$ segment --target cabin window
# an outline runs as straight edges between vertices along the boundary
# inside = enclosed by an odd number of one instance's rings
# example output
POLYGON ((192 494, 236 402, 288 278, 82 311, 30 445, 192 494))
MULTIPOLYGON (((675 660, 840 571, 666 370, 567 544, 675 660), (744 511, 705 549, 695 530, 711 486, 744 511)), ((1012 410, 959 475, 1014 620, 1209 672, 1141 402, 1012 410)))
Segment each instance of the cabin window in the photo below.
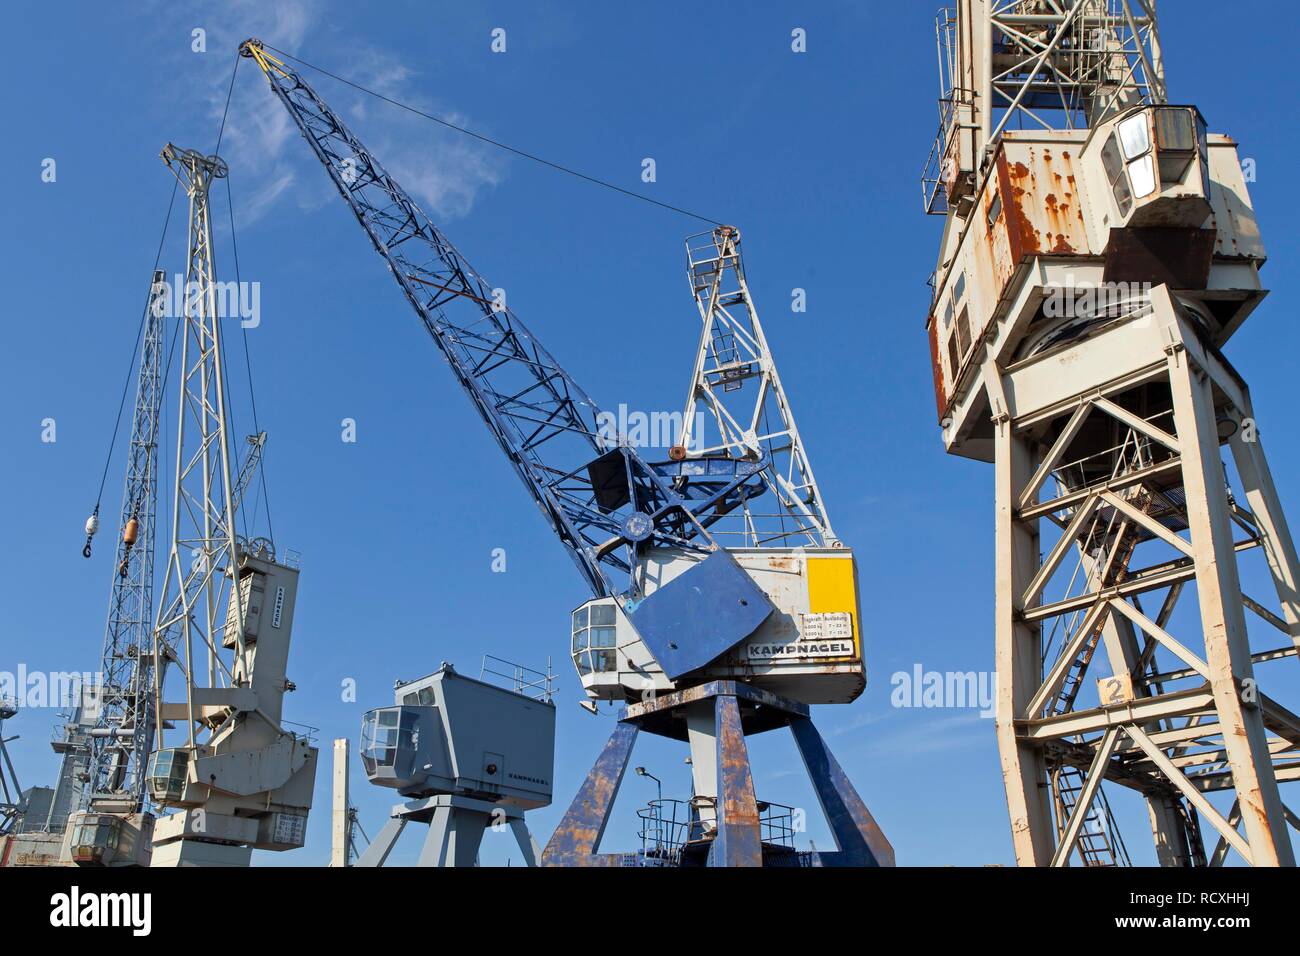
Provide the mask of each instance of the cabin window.
POLYGON ((1127 216, 1132 207, 1132 194, 1124 167, 1118 142, 1118 133, 1113 133, 1102 148, 1102 160, 1120 215, 1127 216))
POLYGON ((1154 120, 1159 174, 1162 185, 1171 185, 1180 183, 1196 156, 1200 145, 1200 139, 1197 115, 1191 109, 1163 107, 1154 110, 1154 120))
MULTIPOLYGON (((1149 132, 1149 120, 1146 111, 1135 114, 1119 124, 1116 131, 1126 164, 1129 184, 1133 197, 1141 199, 1154 193, 1157 187, 1155 164, 1149 132)), ((1117 191, 1116 196, 1118 202, 1119 195, 1117 191)))
POLYGON ((1150 149, 1150 144, 1146 113, 1140 112, 1119 123, 1117 131, 1126 162, 1131 161, 1145 155, 1150 149))
POLYGON ((969 320, 968 309, 964 307, 963 308, 957 322, 957 329, 956 333, 958 341, 959 353, 964 356, 970 347, 971 341, 971 331, 969 325, 969 320))
POLYGON ((956 313, 955 327, 951 329, 947 342, 947 348, 951 378, 955 384, 961 361, 969 350, 972 338, 965 295, 967 286, 964 271, 959 271, 953 283, 953 292, 944 312, 944 326, 946 330, 953 325, 953 317, 956 313))
POLYGON ((573 616, 572 656, 580 675, 617 671, 617 651, 616 607, 612 604, 591 604, 577 610, 573 616))

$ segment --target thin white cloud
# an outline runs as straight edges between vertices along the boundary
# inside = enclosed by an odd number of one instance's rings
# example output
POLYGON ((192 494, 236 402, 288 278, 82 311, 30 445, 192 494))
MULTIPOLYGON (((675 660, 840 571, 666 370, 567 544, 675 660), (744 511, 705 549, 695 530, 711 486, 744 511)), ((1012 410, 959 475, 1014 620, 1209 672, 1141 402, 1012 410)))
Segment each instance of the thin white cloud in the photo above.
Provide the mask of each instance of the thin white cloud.
MULTIPOLYGON (((271 5, 260 0, 234 0, 218 8, 196 12, 179 5, 158 7, 158 18, 169 22, 158 29, 173 50, 176 36, 186 36, 195 26, 206 30, 207 53, 197 60, 187 50, 175 69, 189 77, 189 83, 178 85, 179 96, 192 98, 197 88, 212 130, 217 130, 225 110, 231 70, 239 43, 253 35, 269 45, 304 55, 326 67, 346 63, 338 72, 366 88, 459 124, 470 125, 469 118, 418 93, 416 73, 396 54, 348 36, 346 49, 340 49, 327 28, 324 11, 316 0, 282 0, 271 5)), ((483 145, 394 106, 383 103, 303 68, 305 78, 340 114, 433 219, 443 221, 468 216, 481 192, 501 182, 503 161, 483 145)), ((230 166, 237 221, 245 228, 285 201, 309 211, 326 203, 335 192, 280 101, 271 92, 251 61, 243 60, 225 121, 220 153, 230 166)), ((195 146, 209 151, 212 142, 195 146)))
POLYGON ((890 733, 870 736, 866 746, 852 751, 858 758, 887 755, 905 755, 912 756, 985 746, 994 747, 994 722, 979 717, 978 712, 966 710, 951 714, 931 715, 924 711, 899 710, 900 716, 911 716, 902 726, 891 727, 890 733))
POLYGON ((830 732, 834 736, 838 736, 858 730, 887 719, 891 714, 887 712, 883 713, 863 710, 850 718, 847 722, 833 726, 830 732))

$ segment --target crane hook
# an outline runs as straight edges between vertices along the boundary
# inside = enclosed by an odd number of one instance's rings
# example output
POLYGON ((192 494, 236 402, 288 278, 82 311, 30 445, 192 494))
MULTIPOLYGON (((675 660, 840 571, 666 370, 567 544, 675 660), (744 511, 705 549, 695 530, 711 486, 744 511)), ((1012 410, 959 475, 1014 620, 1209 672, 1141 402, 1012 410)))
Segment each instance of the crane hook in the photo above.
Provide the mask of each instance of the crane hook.
POLYGON ((92 548, 91 544, 92 540, 99 528, 99 504, 97 503, 91 515, 87 520, 85 524, 85 530, 87 535, 85 545, 82 552, 84 557, 88 559, 92 556, 92 548))

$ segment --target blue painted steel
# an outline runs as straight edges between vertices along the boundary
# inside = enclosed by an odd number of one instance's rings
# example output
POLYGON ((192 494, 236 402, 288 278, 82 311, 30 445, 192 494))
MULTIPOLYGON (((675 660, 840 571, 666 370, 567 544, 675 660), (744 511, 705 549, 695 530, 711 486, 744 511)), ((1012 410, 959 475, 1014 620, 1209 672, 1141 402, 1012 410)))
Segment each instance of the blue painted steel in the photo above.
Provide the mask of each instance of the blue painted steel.
POLYGON ((790 717, 790 727, 823 811, 840 852, 819 854, 821 866, 893 866, 895 852, 810 719, 806 717, 790 717))
MULTIPOLYGON (((762 492, 761 466, 721 468, 707 474, 687 475, 674 465, 649 465, 632 448, 617 446, 598 426, 598 407, 506 305, 503 296, 476 271, 315 91, 292 70, 265 69, 271 86, 367 234, 507 457, 597 596, 639 597, 635 573, 641 548, 678 547, 704 554, 714 547, 705 527, 745 498, 762 492), (624 522, 635 511, 649 516, 654 532, 639 542, 627 538, 624 522)), ((241 50, 246 56, 259 41, 249 40, 241 50)))
POLYGON ((724 867, 759 867, 763 865, 763 852, 758 811, 737 698, 722 694, 714 699, 718 787, 717 804, 717 833, 709 853, 709 865, 724 867))
POLYGON ((596 851, 631 754, 638 729, 669 736, 678 736, 656 720, 663 712, 680 713, 682 708, 704 700, 713 700, 718 772, 717 835, 708 848, 708 866, 824 867, 894 866, 894 851, 810 720, 808 706, 734 681, 716 681, 626 707, 599 758, 545 849, 542 866, 641 866, 637 854, 601 854, 596 851), (835 851, 796 852, 788 848, 762 844, 762 825, 751 774, 740 709, 742 699, 761 707, 749 710, 751 734, 789 725, 839 849, 835 851))
POLYGON ((752 633, 775 609, 767 595, 726 551, 717 551, 637 604, 628 617, 668 677, 674 679, 706 665, 752 633))
POLYGON ((622 854, 597 854, 597 848, 603 835, 614 800, 622 781, 638 732, 637 724, 620 720, 547 845, 542 856, 542 866, 621 866, 622 854))

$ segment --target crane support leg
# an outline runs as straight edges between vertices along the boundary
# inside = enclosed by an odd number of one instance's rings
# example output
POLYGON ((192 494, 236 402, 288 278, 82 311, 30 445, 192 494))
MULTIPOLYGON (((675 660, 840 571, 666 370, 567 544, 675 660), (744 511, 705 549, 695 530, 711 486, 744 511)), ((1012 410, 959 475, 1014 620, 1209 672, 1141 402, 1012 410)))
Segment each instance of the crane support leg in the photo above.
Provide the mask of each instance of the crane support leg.
POLYGON ((874 818, 810 719, 800 716, 790 720, 790 728, 838 848, 838 854, 819 853, 821 865, 866 866, 894 866, 894 850, 874 818))
POLYGON ((373 842, 372 841, 355 865, 359 867, 378 867, 384 864, 408 822, 408 818, 394 814, 385 824, 373 842))
POLYGON ((509 825, 521 851, 526 867, 538 867, 541 856, 541 851, 523 819, 519 818, 510 818, 509 825))
POLYGON ((717 836, 714 841, 710 865, 728 867, 762 867, 763 857, 758 808, 738 704, 734 696, 720 695, 714 699, 718 791, 717 802, 717 836))
POLYGON ((491 818, 489 814, 461 810, 455 803, 456 797, 435 797, 439 801, 429 822, 429 830, 419 860, 419 867, 473 867, 476 862, 485 827, 491 818))
POLYGON ((495 802, 447 794, 439 794, 395 806, 389 820, 355 865, 362 867, 379 867, 385 864, 407 824, 413 822, 427 824, 429 828, 417 862, 418 867, 473 867, 478 865, 478 857, 484 835, 489 829, 508 826, 518 843, 526 866, 536 866, 537 852, 521 810, 495 802))
POLYGON ((1233 456, 1273 579, 1288 633, 1295 647, 1300 651, 1300 561, 1271 474, 1258 433, 1258 425, 1248 391, 1242 395, 1247 406, 1242 410, 1243 426, 1234 433, 1230 443, 1233 456))
POLYGON ((1295 865, 1278 784, 1297 777, 1284 756, 1300 733, 1293 716, 1260 690, 1259 668, 1296 653, 1296 553, 1259 445, 1245 384, 1201 338, 1165 286, 1153 290, 1149 320, 1107 330, 1075 348, 1077 372, 1062 377, 1051 355, 1005 370, 990 361, 984 372, 993 410, 998 516, 997 608, 998 734, 1015 852, 1019 865, 1065 865, 1072 851, 1060 846, 1064 834, 1085 835, 1073 848, 1088 867, 1127 863, 1099 784, 1079 776, 1103 773, 1107 784, 1139 792, 1147 802, 1157 858, 1164 865, 1205 865, 1202 824, 1208 824, 1245 862, 1259 866, 1295 865), (1282 612, 1276 615, 1242 592, 1238 554, 1259 547, 1266 557, 1282 612), (1254 650, 1248 639, 1246 609, 1287 638, 1285 647, 1254 650), (1236 500, 1222 460, 1225 437, 1230 445, 1249 507, 1236 500), (1204 794, 1233 790, 1239 821, 1225 819, 1204 794), (1111 754, 1098 758, 1107 730, 1120 729, 1111 754), (1186 616, 1174 617, 1180 595, 1195 595, 1186 616), (1064 557, 1079 554, 1074 578, 1064 557))
POLYGON ((894 850, 811 721, 806 705, 736 681, 716 681, 629 705, 542 855, 543 866, 791 866, 894 866, 894 850), (658 811, 648 815, 642 836, 655 844, 643 845, 640 854, 597 852, 638 732, 642 731, 690 743, 694 789, 690 821, 668 820, 658 811), (790 727, 837 845, 838 852, 798 851, 794 845, 795 827, 773 815, 776 806, 757 800, 745 736, 790 727))
POLYGON ((596 852, 624 774, 639 730, 637 724, 621 719, 548 843, 542 857, 542 866, 587 866, 620 865, 620 855, 601 855, 596 852))

